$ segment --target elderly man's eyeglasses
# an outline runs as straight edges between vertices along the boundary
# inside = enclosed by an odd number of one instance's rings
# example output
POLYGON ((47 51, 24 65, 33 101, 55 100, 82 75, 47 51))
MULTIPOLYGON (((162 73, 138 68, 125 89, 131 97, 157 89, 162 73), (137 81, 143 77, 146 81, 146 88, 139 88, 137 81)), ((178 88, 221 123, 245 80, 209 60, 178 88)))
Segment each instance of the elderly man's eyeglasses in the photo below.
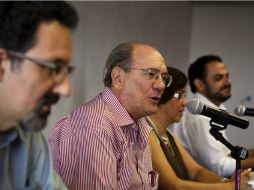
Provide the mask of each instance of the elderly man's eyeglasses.
POLYGON ((7 52, 10 57, 14 57, 20 59, 25 59, 30 61, 36 64, 46 68, 52 71, 52 75, 54 82, 54 83, 58 84, 62 83, 65 79, 67 75, 69 75, 73 72, 75 68, 72 66, 64 64, 66 63, 60 62, 56 62, 44 60, 40 60, 33 58, 27 56, 21 53, 20 53, 13 51, 7 51, 7 52))
POLYGON ((149 76, 150 79, 154 79, 156 80, 161 76, 163 82, 165 86, 165 87, 169 87, 172 82, 172 76, 167 73, 163 73, 161 74, 159 70, 154 68, 141 69, 137 68, 127 68, 130 69, 139 70, 143 71, 143 74, 149 76))
POLYGON ((173 98, 175 98, 179 100, 187 99, 185 98, 187 97, 186 93, 175 92, 173 95, 173 98))

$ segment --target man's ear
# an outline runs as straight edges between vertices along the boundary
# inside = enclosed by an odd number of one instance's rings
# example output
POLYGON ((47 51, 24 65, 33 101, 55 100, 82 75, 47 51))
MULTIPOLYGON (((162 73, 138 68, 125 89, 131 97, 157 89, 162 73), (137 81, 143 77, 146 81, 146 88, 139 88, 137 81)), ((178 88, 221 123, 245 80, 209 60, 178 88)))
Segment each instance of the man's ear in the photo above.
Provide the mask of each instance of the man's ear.
POLYGON ((125 73, 123 69, 118 66, 117 66, 113 68, 111 74, 112 83, 112 87, 117 88, 115 89, 120 89, 122 86, 124 79, 125 73))
POLYGON ((196 86, 198 92, 203 92, 205 88, 205 85, 203 81, 199 79, 195 79, 194 81, 194 85, 196 86))
POLYGON ((5 71, 5 66, 4 62, 7 58, 7 53, 5 49, 1 48, 0 49, 0 81, 4 80, 3 79, 3 78, 5 71))

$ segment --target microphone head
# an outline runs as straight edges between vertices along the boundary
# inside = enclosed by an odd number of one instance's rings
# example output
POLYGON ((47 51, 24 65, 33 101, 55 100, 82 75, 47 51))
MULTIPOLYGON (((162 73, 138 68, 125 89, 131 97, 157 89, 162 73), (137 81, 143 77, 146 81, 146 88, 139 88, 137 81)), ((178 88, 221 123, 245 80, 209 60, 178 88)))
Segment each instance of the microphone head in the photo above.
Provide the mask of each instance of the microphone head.
POLYGON ((188 111, 192 113, 193 114, 200 114, 202 112, 204 105, 199 99, 193 99, 189 101, 187 105, 187 107, 188 111))
POLYGON ((243 116, 245 113, 246 107, 243 105, 238 105, 240 106, 236 107, 234 111, 236 115, 241 116, 243 116))

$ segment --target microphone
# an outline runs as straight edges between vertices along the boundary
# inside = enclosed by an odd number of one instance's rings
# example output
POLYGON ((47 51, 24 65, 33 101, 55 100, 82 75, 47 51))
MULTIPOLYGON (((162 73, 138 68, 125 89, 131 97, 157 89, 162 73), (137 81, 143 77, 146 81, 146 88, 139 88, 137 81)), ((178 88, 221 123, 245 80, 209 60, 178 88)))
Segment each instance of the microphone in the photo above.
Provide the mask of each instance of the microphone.
POLYGON ((221 110, 207 105, 203 103, 198 99, 194 99, 190 101, 189 101, 187 105, 187 110, 193 114, 200 114, 209 117, 218 122, 220 122, 217 124, 230 124, 236 126, 240 128, 245 129, 249 126, 249 121, 245 119, 239 117, 228 113, 224 110, 221 110))
POLYGON ((236 115, 241 116, 245 116, 243 115, 248 116, 254 116, 254 109, 252 108, 248 108, 243 105, 239 105, 239 106, 234 109, 236 110, 234 110, 236 115))

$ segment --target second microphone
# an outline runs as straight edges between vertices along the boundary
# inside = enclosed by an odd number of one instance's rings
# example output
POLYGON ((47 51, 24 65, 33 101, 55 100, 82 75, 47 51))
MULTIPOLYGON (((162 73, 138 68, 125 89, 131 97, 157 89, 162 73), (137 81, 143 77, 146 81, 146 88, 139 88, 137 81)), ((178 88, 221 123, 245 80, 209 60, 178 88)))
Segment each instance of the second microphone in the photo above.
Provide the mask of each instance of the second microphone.
POLYGON ((198 99, 194 99, 190 101, 189 101, 187 105, 187 109, 193 114, 200 114, 209 117, 213 119, 218 119, 223 123, 225 123, 226 120, 228 125, 229 124, 230 124, 240 128, 244 129, 248 128, 249 124, 249 121, 245 119, 239 117, 228 113, 226 111, 215 108, 207 105, 203 103, 198 99))

